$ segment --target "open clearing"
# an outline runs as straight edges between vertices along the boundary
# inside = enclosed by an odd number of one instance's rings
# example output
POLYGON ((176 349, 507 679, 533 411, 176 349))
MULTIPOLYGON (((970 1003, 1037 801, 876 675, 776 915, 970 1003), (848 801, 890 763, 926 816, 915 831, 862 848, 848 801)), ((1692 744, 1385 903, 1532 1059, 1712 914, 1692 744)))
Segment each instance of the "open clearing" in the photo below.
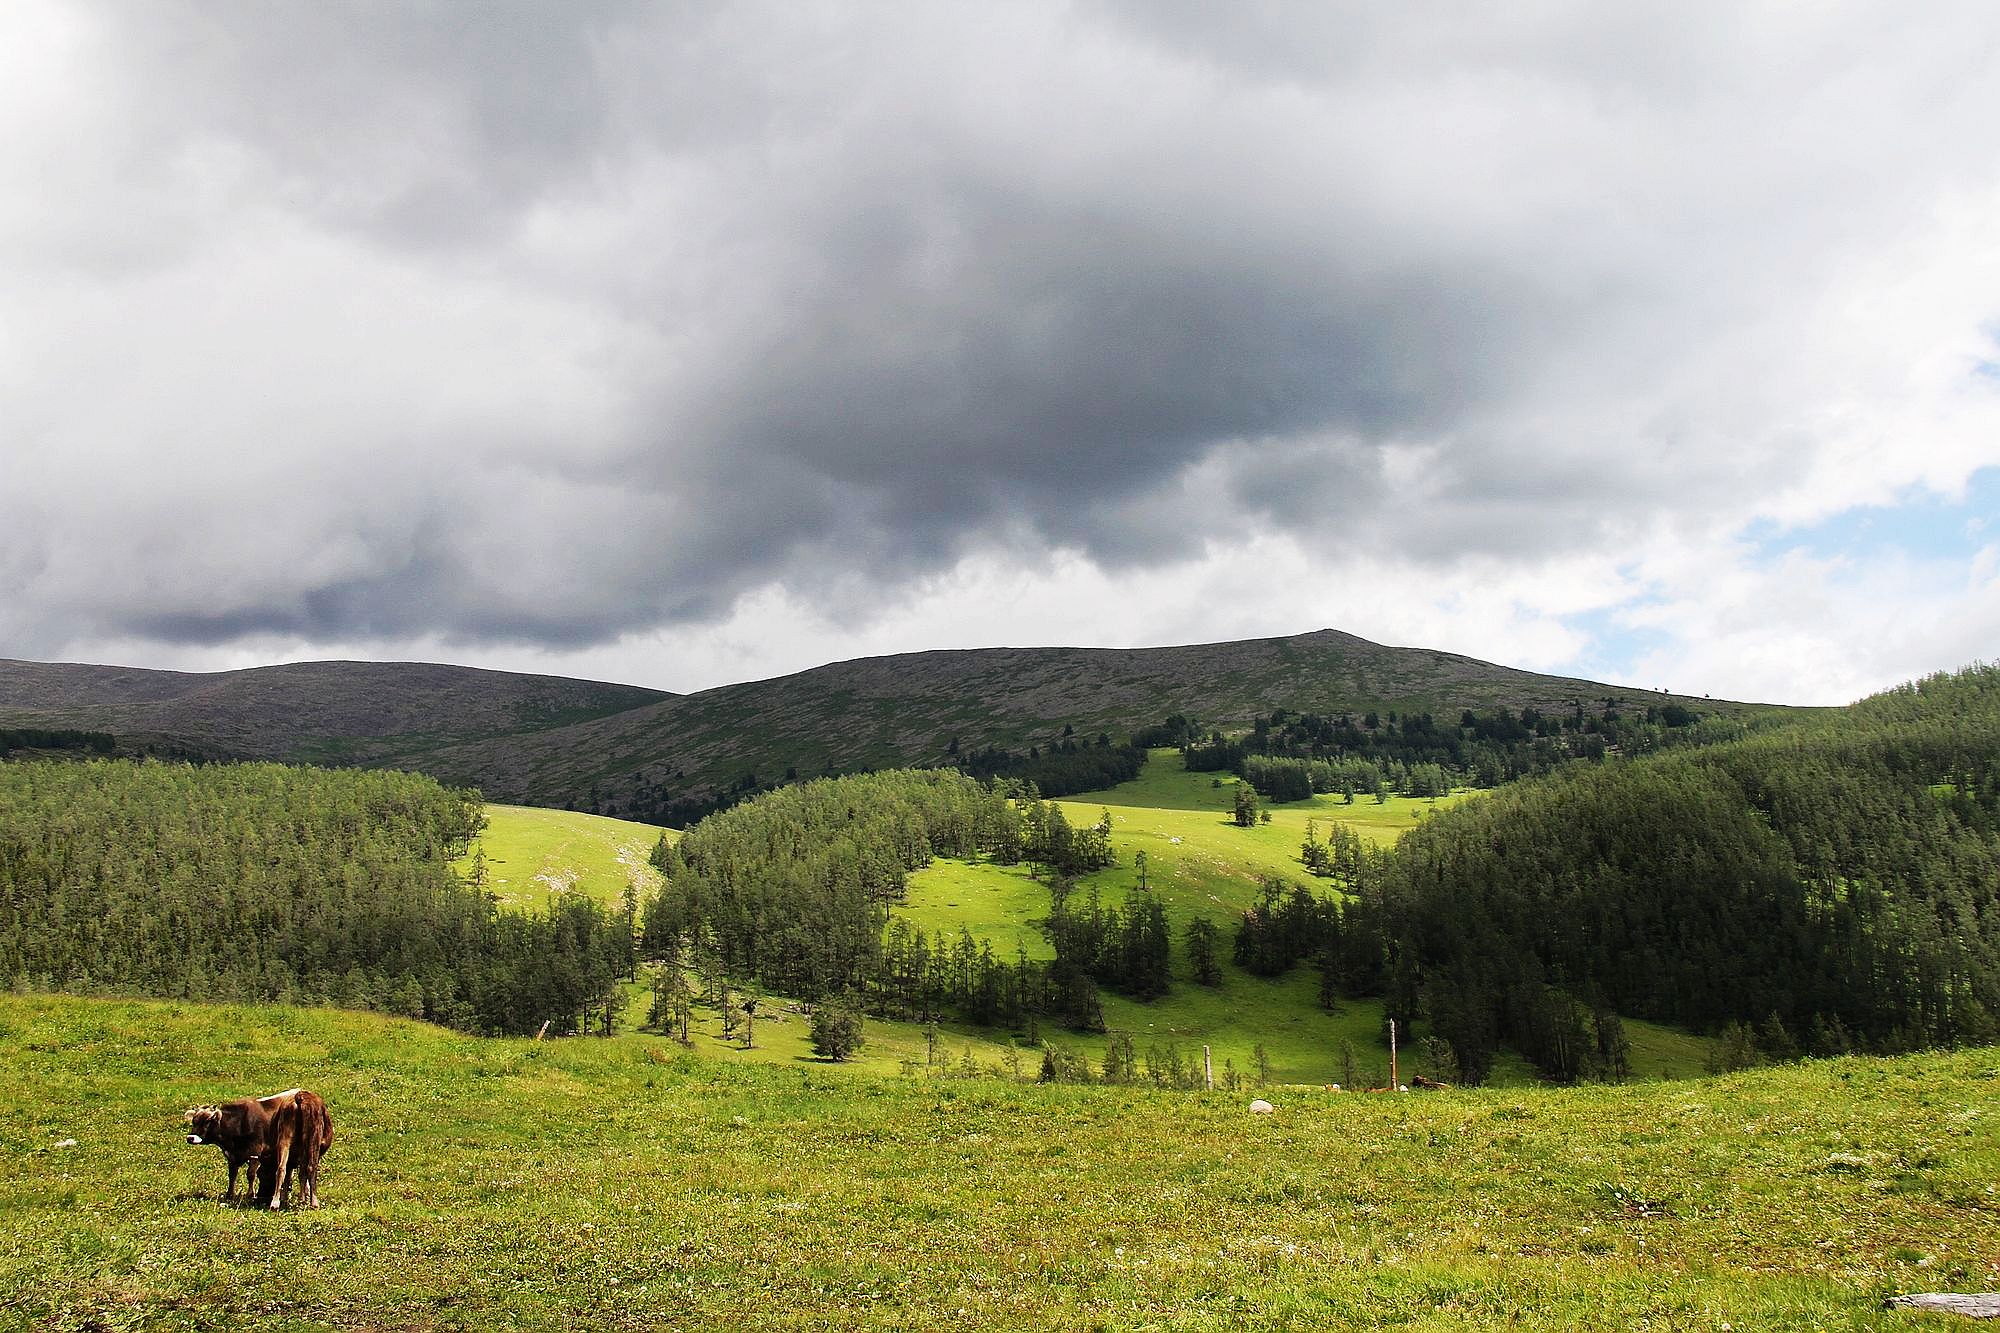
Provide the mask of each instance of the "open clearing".
POLYGON ((501 805, 487 805, 488 825, 459 864, 460 874, 470 873, 476 855, 483 856, 487 885, 505 908, 539 907, 561 888, 573 888, 609 906, 618 906, 628 884, 637 882, 642 900, 656 891, 661 878, 647 859, 664 831, 654 826, 568 811, 501 805))
POLYGON ((119 1328, 1286 1328, 1290 1327, 1863 1329, 1964 1326, 1877 1308, 1891 1291, 1999 1286, 2000 1052, 1823 1062, 1687 1083, 1553 1091, 1488 1090, 1396 1097, 1284 1092, 1272 1117, 1249 1117, 1244 1097, 948 1079, 880 1080, 817 1067, 738 1066, 671 1055, 658 1040, 482 1041, 383 1016, 325 1011, 36 997, 0 997, 0 1328, 119 1328), (318 1213, 261 1214, 222 1207, 220 1155, 183 1144, 178 1114, 187 1104, 299 1083, 324 1093, 337 1123, 318 1213))

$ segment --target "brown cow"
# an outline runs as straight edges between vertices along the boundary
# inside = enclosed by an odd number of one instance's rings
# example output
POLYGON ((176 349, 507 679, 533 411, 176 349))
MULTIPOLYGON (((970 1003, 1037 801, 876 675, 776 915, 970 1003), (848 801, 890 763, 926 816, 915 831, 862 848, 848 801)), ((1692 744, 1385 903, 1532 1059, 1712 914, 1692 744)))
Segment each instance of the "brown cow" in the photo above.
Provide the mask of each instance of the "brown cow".
POLYGON ((225 1199, 234 1199, 238 1170, 248 1164, 256 1189, 256 1204, 276 1209, 288 1202, 294 1173, 300 1177, 307 1206, 316 1207, 319 1159, 332 1140, 331 1123, 324 1102, 312 1092, 296 1088, 259 1098, 241 1098, 223 1105, 192 1108, 184 1116, 191 1130, 186 1139, 192 1145, 213 1144, 222 1151, 229 1168, 229 1181, 225 1199))
POLYGON ((305 1207, 318 1208, 317 1189, 320 1159, 333 1139, 331 1120, 322 1098, 307 1090, 295 1089, 278 1097, 290 1096, 290 1104, 274 1107, 266 1154, 260 1158, 258 1173, 260 1201, 269 1200, 268 1206, 274 1209, 291 1203, 294 1174, 298 1179, 305 1207))

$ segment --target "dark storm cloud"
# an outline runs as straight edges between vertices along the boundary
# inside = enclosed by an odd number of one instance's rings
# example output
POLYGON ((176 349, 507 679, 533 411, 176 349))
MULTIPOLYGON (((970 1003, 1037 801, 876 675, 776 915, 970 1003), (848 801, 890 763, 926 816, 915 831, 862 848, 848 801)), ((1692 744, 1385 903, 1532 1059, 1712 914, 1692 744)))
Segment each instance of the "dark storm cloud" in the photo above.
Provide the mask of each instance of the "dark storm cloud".
POLYGON ((1988 25, 1938 18, 1921 40, 1871 17, 1542 9, 1530 20, 1437 20, 1323 6, 724 6, 292 3, 29 8, 20 23, 48 77, 16 91, 24 131, 0 163, 33 202, 7 215, 0 297, 47 335, 19 352, 10 504, 41 519, 0 532, 1 632, 29 653, 95 634, 215 644, 251 634, 578 645, 661 624, 713 621, 762 584, 865 603, 976 552, 1063 546, 1116 569, 1176 560, 1198 542, 1272 531, 1444 560, 1468 554, 1528 557, 1606 541, 1714 486, 1764 484, 1798 466, 1769 441, 1806 364, 1792 310, 1841 264, 1968 179, 1992 86, 1956 86, 1988 25), (1919 108, 1931 141, 1902 139, 1919 108))
POLYGON ((598 83, 594 40, 631 9, 626 5, 555 6, 516 0, 461 4, 285 0, 225 9, 170 1, 154 5, 108 7, 104 16, 122 29, 109 42, 112 67, 135 91, 140 116, 132 131, 170 153, 199 138, 225 142, 256 152, 288 202, 325 220, 374 229, 405 243, 446 244, 470 240, 548 190, 589 169, 606 136, 607 104, 598 83))

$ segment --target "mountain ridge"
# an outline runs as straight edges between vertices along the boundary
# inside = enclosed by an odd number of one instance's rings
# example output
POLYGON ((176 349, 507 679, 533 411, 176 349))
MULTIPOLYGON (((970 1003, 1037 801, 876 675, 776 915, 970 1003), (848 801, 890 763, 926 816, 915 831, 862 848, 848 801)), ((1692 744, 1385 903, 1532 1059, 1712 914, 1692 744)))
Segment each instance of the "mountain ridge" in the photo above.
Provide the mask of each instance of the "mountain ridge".
POLYGON ((122 736, 166 737, 230 757, 375 765, 389 750, 406 751, 413 737, 456 738, 516 734, 673 697, 642 687, 433 663, 326 660, 197 673, 107 665, 0 659, 0 725, 111 731, 122 736))
POLYGON ((1319 713, 1598 707, 1640 708, 1674 702, 1705 712, 1740 714, 1778 707, 1701 698, 1520 670, 1441 650, 1382 645, 1338 629, 1303 634, 1155 648, 999 647, 924 650, 828 663, 804 671, 677 695, 640 687, 427 663, 316 662, 201 673, 0 660, 0 725, 79 728, 175 738, 239 757, 416 769, 503 801, 633 814, 696 804, 757 783, 857 769, 944 763, 953 747, 1023 749, 1055 739, 1065 727, 1119 739, 1177 713, 1227 731, 1275 709, 1319 713))

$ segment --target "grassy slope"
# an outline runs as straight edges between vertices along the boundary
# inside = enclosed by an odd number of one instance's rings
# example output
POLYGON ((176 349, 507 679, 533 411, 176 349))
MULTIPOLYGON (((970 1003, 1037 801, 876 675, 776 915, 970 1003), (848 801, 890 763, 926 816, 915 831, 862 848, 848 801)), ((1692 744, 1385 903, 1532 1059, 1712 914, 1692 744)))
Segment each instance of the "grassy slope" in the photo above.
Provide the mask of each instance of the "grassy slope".
MULTIPOLYGON (((654 891, 659 876, 646 859, 660 836, 677 839, 678 831, 574 812, 488 804, 488 827, 458 864, 461 874, 471 874, 475 850, 484 855, 489 887, 506 907, 531 909, 544 904, 558 883, 567 883, 612 908, 620 907, 626 884, 636 875, 640 879, 642 899, 654 891)), ((767 997, 754 1031, 755 1045, 747 1050, 723 1037, 719 1013, 704 1007, 697 1007, 689 1034, 696 1054, 735 1064, 792 1064, 813 1060, 803 1019, 785 997, 767 997)), ((931 1056, 923 1031, 913 1024, 869 1022, 866 1044, 852 1062, 855 1069, 877 1074, 894 1074, 931 1056)), ((1040 1057, 1017 1049, 1000 1034, 955 1029, 944 1043, 944 1051, 960 1062, 970 1050, 975 1063, 986 1073, 1003 1073, 1018 1066, 1033 1074, 1040 1057)), ((648 1008, 642 986, 633 986, 626 1016, 628 1027, 642 1023, 648 1008)))
POLYGON ((657 892, 660 877, 648 859, 663 831, 654 826, 566 811, 488 804, 488 825, 459 864, 461 874, 469 874, 476 855, 483 859, 488 887, 505 907, 539 907, 559 887, 574 887, 610 907, 618 907, 628 883, 637 883, 641 900, 657 892))
POLYGON ((482 1041, 367 1014, 57 998, 0 997, 0 1329, 1095 1327, 1201 1329, 1400 1325, 1412 1328, 1949 1328, 1950 1320, 1880 1313, 1887 1292, 1999 1286, 2000 1050, 1884 1061, 1842 1060, 1692 1083, 1554 1092, 1477 1091, 1401 1097, 1287 1093, 1273 1117, 1248 1117, 1240 1097, 951 1081, 882 1081, 819 1068, 734 1067, 666 1055, 650 1040, 482 1041), (186 1104, 297 1083, 324 1093, 338 1125, 317 1213, 260 1214, 220 1207, 220 1156, 182 1143, 178 1115, 186 1104))

